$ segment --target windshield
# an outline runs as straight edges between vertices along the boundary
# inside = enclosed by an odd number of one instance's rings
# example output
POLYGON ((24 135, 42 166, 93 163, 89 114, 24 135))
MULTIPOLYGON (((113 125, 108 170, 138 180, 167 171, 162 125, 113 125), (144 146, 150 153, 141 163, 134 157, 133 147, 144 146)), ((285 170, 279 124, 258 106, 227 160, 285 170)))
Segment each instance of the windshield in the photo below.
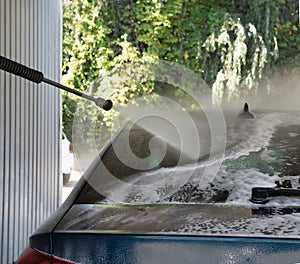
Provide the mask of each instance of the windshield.
MULTIPOLYGON (((202 144, 197 160, 190 162, 188 158, 181 159, 182 152, 167 141, 153 134, 140 126, 129 124, 121 130, 113 141, 102 153, 101 159, 96 159, 97 164, 76 202, 77 206, 73 207, 68 214, 71 222, 61 223, 61 228, 72 230, 84 229, 97 230, 120 230, 117 232, 166 233, 208 235, 299 237, 298 227, 300 220, 299 192, 291 197, 284 194, 276 195, 278 190, 299 190, 300 160, 299 148, 300 140, 300 116, 298 112, 275 112, 255 111, 255 119, 247 120, 240 119, 235 115, 226 115, 227 140, 225 154, 222 158, 222 162, 216 175, 209 174, 219 156, 217 152, 208 156, 209 144, 202 144), (263 204, 253 203, 252 190, 258 188, 269 188, 275 193, 263 204), (125 147, 128 140, 130 148, 125 147), (203 179, 203 175, 212 177, 203 179), (208 173, 204 174, 205 169, 208 173)), ((199 129, 204 125, 199 120, 199 129)))
MULTIPOLYGON (((137 125, 129 125, 120 132, 112 144, 104 153, 100 161, 101 165, 89 180, 78 200, 79 203, 207 203, 252 204, 250 200, 252 188, 256 187, 285 188, 299 188, 300 162, 299 146, 300 142, 300 115, 296 112, 256 112, 256 119, 250 120, 242 120, 236 117, 227 118, 227 141, 225 154, 217 174, 208 179, 203 179, 203 172, 214 165, 213 153, 208 164, 208 159, 209 144, 200 145, 201 149, 197 161, 192 161, 182 158, 184 154, 165 140, 137 125), (129 141, 129 149, 124 143, 129 141), (103 186, 107 188, 103 195, 103 186)), ((275 198, 269 204, 299 203, 291 198, 283 200, 275 198)), ((209 133, 205 140, 210 141, 209 133)))

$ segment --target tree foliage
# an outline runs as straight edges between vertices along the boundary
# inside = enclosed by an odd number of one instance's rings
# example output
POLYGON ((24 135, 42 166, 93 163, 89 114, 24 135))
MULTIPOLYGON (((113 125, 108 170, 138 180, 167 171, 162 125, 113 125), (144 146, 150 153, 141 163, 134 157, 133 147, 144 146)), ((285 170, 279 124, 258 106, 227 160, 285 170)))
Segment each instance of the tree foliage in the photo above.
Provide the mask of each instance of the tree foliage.
MULTIPOLYGON (((300 42, 298 16, 298 1, 286 0, 221 1, 199 0, 80 0, 64 0, 64 17, 63 76, 64 83, 85 92, 95 80, 104 89, 103 93, 110 94, 116 103, 126 104, 129 99, 151 93, 157 89, 163 89, 156 86, 150 76, 144 77, 136 63, 162 59, 178 63, 191 69, 202 77, 212 88, 214 98, 219 101, 228 100, 258 89, 260 82, 265 81, 275 72, 284 69, 299 65, 300 42), (109 89, 108 80, 113 90, 109 89)), ((64 129, 68 130, 70 114, 77 99, 65 94, 63 111, 64 129)), ((101 113, 101 118, 95 113, 95 119, 100 121, 101 125, 109 127, 109 122, 113 118, 101 113)))

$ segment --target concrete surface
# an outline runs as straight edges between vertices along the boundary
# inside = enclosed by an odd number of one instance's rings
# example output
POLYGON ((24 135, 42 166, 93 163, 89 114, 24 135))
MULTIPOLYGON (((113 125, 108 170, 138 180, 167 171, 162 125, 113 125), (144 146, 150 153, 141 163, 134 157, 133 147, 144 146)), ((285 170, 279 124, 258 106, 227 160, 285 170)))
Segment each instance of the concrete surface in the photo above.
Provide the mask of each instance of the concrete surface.
POLYGON ((82 176, 83 172, 81 171, 72 170, 71 173, 69 182, 67 183, 63 186, 62 197, 62 203, 63 203, 71 192, 73 188, 82 176))

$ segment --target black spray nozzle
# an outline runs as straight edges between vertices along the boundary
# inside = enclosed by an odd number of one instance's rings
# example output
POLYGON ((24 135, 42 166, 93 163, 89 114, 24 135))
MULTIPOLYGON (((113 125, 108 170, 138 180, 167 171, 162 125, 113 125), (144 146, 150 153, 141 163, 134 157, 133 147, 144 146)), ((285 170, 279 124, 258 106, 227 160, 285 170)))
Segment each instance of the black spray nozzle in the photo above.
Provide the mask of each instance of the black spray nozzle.
POLYGON ((39 83, 44 82, 49 84, 58 88, 74 94, 78 96, 82 97, 88 100, 92 101, 98 106, 107 111, 111 109, 113 105, 112 101, 111 100, 107 100, 100 98, 95 98, 74 89, 72 89, 59 83, 58 83, 46 78, 44 78, 43 73, 27 67, 21 64, 14 61, 8 59, 4 57, 0 56, 0 69, 13 74, 21 77, 36 83, 39 83))
POLYGON ((95 104, 100 107, 104 109, 105 111, 109 111, 113 106, 113 104, 111 100, 105 100, 101 98, 96 98, 95 104))

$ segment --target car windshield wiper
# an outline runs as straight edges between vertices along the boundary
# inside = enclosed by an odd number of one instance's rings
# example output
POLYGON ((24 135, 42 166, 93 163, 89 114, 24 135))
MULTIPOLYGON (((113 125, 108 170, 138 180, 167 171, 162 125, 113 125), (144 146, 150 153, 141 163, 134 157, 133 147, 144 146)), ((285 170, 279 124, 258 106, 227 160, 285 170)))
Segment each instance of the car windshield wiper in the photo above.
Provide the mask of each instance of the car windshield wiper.
POLYGON ((250 200, 253 203, 260 204, 264 204, 268 202, 273 199, 288 198, 293 198, 300 199, 300 189, 284 188, 280 188, 260 187, 254 187, 256 188, 252 188, 252 192, 250 200))

